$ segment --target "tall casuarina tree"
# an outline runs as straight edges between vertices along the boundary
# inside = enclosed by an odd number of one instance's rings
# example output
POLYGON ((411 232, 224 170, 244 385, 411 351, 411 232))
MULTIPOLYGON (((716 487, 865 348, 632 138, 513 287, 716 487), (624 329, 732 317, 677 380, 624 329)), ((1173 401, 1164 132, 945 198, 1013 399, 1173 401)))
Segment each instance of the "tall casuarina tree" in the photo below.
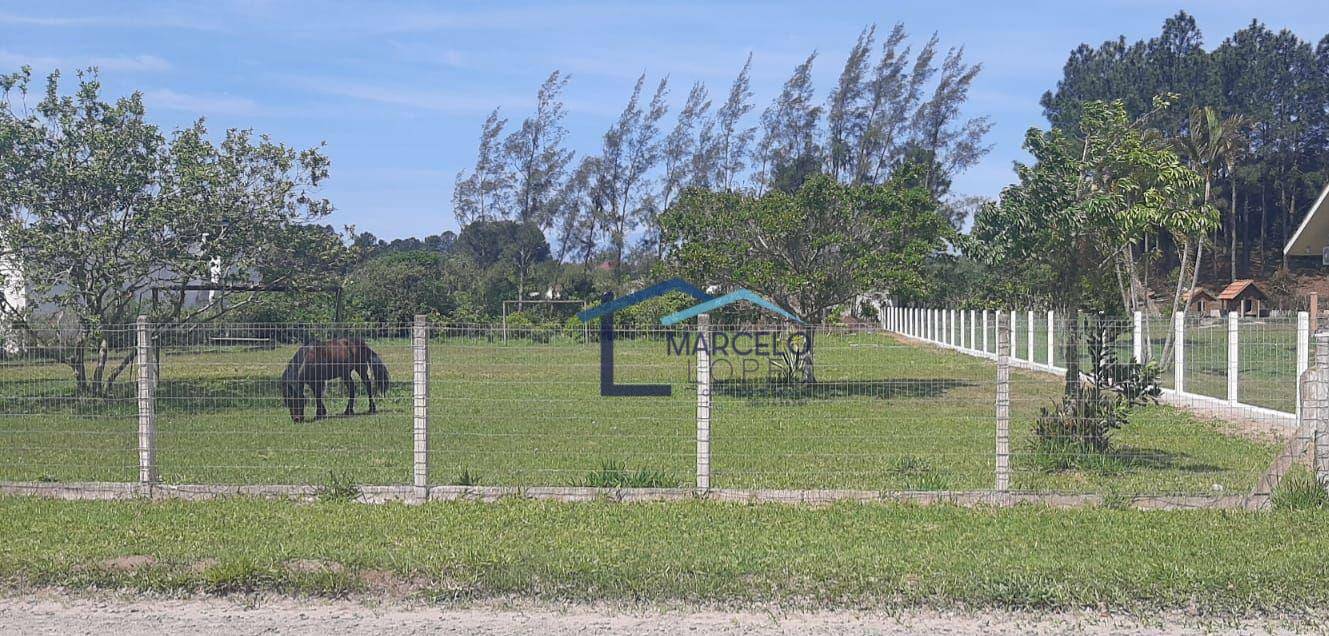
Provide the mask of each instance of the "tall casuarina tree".
POLYGON ((512 176, 506 169, 500 137, 508 120, 499 116, 499 109, 495 108, 482 125, 480 141, 475 166, 468 176, 463 170, 457 174, 453 195, 454 213, 460 225, 464 226, 476 220, 493 220, 506 214, 511 199, 512 176))
POLYGON ((509 135, 503 142, 504 154, 507 170, 512 176, 512 213, 504 216, 547 229, 557 216, 558 194, 573 153, 562 146, 567 133, 562 123, 567 111, 560 97, 569 79, 556 70, 550 74, 538 91, 535 114, 523 121, 520 128, 509 135))

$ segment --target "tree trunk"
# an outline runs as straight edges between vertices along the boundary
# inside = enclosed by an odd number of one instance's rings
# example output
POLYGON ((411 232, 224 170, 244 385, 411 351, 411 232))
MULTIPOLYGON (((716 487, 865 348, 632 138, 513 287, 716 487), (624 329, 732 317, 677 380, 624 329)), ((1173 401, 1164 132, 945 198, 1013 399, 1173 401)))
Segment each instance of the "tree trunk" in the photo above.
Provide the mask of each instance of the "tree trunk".
POLYGON ((1080 311, 1077 305, 1062 309, 1062 313, 1067 317, 1066 335, 1063 341, 1063 352, 1066 368, 1064 387, 1064 392, 1067 397, 1073 399, 1078 399, 1080 392, 1080 367, 1079 358, 1081 331, 1080 324, 1080 311))
MULTIPOLYGON (((1172 315, 1176 315, 1180 310, 1184 315, 1185 307, 1182 303, 1183 287, 1187 277, 1187 266, 1189 258, 1189 247, 1183 243, 1178 247, 1181 255, 1181 261, 1176 288, 1172 305, 1172 315)), ((1176 330, 1168 329, 1160 362, 1162 368, 1167 369, 1171 359, 1171 350, 1174 345, 1173 338, 1176 330)), ((1198 269, 1198 262, 1193 265, 1198 269)), ((1197 257, 1199 256, 1198 247, 1197 248, 1197 257)))
POLYGON ((814 363, 815 350, 814 348, 815 326, 810 326, 804 330, 805 336, 806 349, 802 355, 802 369, 804 382, 808 384, 812 384, 816 382, 814 363))
POLYGON ((1229 222, 1230 226, 1229 239, 1229 248, 1230 280, 1234 282, 1237 278, 1237 250, 1238 242, 1237 238, 1238 228, 1237 201, 1237 182, 1231 166, 1229 168, 1229 175, 1231 179, 1231 199, 1229 213, 1229 222))

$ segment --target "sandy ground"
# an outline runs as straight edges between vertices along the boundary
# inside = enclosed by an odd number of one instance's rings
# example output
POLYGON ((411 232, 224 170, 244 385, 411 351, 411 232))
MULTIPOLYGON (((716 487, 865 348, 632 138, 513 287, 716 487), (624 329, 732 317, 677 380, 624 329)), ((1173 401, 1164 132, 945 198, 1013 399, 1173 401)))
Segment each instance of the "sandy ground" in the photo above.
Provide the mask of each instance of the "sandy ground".
POLYGON ((674 609, 654 610, 521 604, 481 605, 455 608, 406 604, 370 604, 358 601, 233 598, 163 599, 68 596, 51 591, 0 598, 0 634, 315 634, 322 636, 341 633, 582 635, 615 634, 673 635, 678 634, 976 634, 1138 634, 1291 633, 1308 629, 1305 623, 1296 628, 1277 621, 1201 622, 1186 616, 1127 617, 1096 614, 1051 614, 1004 612, 954 613, 912 609, 899 614, 865 612, 781 613, 674 609))

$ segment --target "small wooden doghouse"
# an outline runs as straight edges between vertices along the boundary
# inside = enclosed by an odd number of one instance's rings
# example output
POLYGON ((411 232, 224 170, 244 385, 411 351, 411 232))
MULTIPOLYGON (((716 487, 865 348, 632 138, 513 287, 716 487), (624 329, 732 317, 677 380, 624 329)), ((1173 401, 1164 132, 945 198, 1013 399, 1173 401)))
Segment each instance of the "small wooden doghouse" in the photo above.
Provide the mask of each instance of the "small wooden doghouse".
POLYGON ((1196 287, 1186 292, 1183 297, 1186 304, 1186 309, 1188 313, 1195 313, 1201 315, 1209 315, 1221 310, 1221 306, 1216 297, 1206 289, 1201 287, 1196 287))
POLYGON ((1264 315, 1264 305, 1267 297, 1250 278, 1234 281, 1221 291, 1218 297, 1224 312, 1236 312, 1240 315, 1258 317, 1264 315))

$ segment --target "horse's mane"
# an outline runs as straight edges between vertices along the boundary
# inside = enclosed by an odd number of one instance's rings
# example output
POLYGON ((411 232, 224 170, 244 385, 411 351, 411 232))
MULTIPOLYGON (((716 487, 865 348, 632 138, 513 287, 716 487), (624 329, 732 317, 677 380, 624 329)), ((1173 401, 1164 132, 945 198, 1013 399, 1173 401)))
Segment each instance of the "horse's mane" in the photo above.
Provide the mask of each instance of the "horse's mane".
POLYGON ((310 345, 306 344, 300 347, 293 356, 282 374, 281 382, 284 390, 288 390, 293 386, 298 386, 300 382, 300 377, 310 345))

